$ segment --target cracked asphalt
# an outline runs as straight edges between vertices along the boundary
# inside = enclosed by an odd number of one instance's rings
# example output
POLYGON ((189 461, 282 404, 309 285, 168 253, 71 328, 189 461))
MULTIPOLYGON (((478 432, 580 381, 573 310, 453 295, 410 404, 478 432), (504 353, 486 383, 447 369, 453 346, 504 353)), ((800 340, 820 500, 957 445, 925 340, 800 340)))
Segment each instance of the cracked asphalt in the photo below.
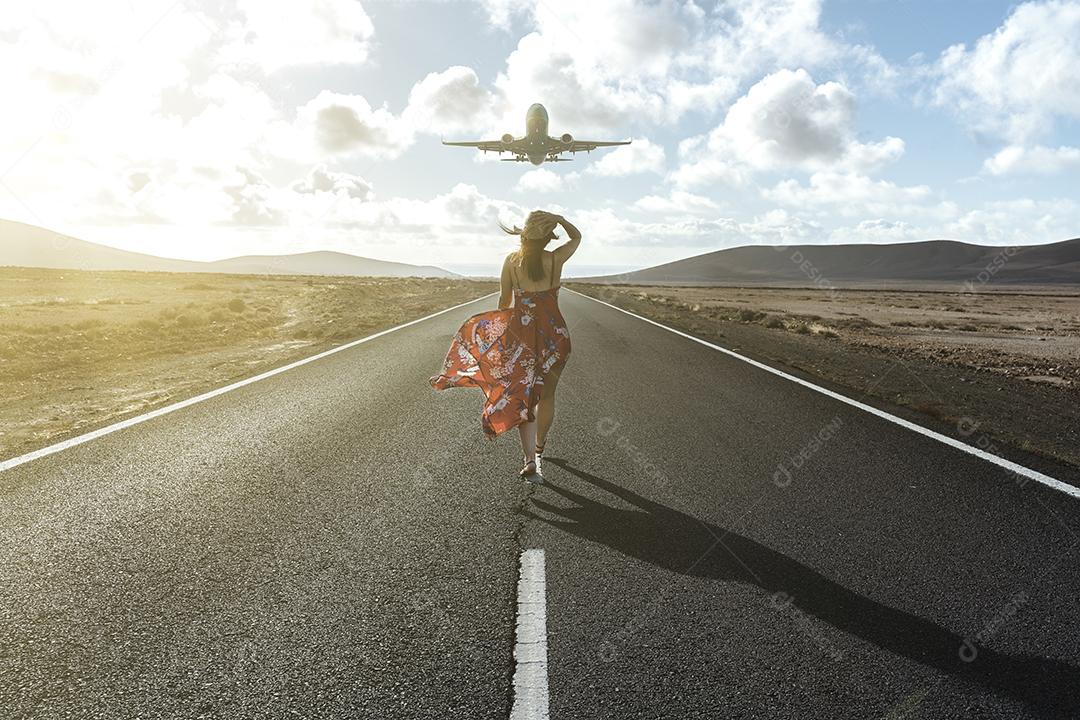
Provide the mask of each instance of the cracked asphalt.
POLYGON ((519 451, 513 433, 489 443, 479 429, 479 392, 429 388, 458 323, 495 302, 491 298, 198 404, 0 473, 0 718, 506 718, 510 711, 517 556, 524 547, 543 547, 547 558, 549 667, 552 718, 1019 718, 1080 716, 1080 622, 1077 618, 1080 506, 1075 500, 933 441, 569 292, 560 298, 575 346, 563 378, 542 488, 518 481, 519 451))

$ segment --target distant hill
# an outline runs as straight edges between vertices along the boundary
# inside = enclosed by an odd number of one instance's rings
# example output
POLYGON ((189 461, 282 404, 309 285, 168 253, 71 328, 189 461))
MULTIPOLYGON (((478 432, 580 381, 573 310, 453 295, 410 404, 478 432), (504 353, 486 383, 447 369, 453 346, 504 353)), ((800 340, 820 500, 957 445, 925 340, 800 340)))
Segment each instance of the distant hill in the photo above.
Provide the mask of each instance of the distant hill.
POLYGON ((19 266, 89 270, 121 270, 263 274, 334 275, 398 277, 414 276, 425 277, 459 277, 454 273, 432 266, 421 266, 371 259, 338 252, 322 251, 286 255, 242 256, 211 262, 201 262, 166 258, 118 249, 65 236, 39 227, 0 219, 0 266, 19 266))
POLYGON ((941 240, 893 244, 809 245, 786 246, 746 246, 717 251, 625 274, 576 279, 589 282, 667 285, 764 285, 789 286, 932 285, 965 283, 1001 285, 1080 284, 1080 238, 1050 244, 1010 248, 941 240))

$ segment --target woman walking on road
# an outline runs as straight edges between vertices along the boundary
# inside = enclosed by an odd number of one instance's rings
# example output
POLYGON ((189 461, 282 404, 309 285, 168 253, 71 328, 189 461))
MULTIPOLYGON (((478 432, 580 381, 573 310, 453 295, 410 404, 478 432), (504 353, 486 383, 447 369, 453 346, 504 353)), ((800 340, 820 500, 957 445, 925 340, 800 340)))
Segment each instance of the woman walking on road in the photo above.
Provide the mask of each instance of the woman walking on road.
POLYGON ((520 237, 520 247, 505 258, 502 268, 499 309, 471 316, 457 331, 445 360, 443 372, 429 380, 436 389, 455 387, 479 387, 486 395, 481 421, 483 431, 491 440, 514 427, 518 427, 524 458, 520 475, 530 482, 542 482, 541 458, 554 416, 556 386, 570 352, 569 334, 558 306, 558 293, 562 267, 578 248, 582 236, 577 228, 560 215, 538 210, 529 214, 523 228, 499 226, 506 232, 520 237), (567 231, 569 241, 552 251, 544 250, 548 243, 558 237, 553 231, 560 225, 567 231))

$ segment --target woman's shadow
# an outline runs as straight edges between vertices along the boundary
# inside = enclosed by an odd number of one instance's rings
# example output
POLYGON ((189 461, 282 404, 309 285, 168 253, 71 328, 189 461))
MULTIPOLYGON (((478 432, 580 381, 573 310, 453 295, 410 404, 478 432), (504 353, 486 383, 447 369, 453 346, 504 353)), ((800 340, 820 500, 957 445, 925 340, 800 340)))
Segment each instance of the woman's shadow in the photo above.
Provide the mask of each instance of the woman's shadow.
POLYGON ((1080 671, 1061 661, 1034 656, 1012 656, 996 652, 928 620, 864 597, 806 566, 751 539, 650 500, 602 478, 576 468, 557 458, 545 458, 545 464, 555 465, 582 480, 628 503, 633 509, 614 508, 548 482, 543 486, 576 504, 568 509, 533 497, 533 506, 555 517, 545 517, 525 509, 526 516, 676 573, 718 580, 748 582, 773 595, 777 606, 791 602, 800 610, 883 649, 1020 700, 1037 710, 1063 712, 1069 717, 1080 717, 1080 671))

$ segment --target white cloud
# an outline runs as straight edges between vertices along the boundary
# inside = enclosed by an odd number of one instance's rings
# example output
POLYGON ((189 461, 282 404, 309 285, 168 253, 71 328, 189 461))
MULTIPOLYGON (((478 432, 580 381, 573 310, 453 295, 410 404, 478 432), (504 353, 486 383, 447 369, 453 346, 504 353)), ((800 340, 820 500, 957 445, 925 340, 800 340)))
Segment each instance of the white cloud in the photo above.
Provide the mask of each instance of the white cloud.
POLYGON ((588 166, 586 172, 599 175, 616 177, 648 172, 662 173, 665 165, 665 152, 663 146, 651 142, 646 138, 632 139, 632 144, 608 150, 601 150, 602 157, 588 166))
POLYGON ((1021 198, 1012 200, 988 202, 983 207, 969 210, 954 220, 943 226, 941 236, 972 242, 994 244, 1025 244, 1054 242, 1077 237, 1077 229, 1080 225, 1080 204, 1071 199, 1046 199, 1021 198))
POLYGON ((736 188, 748 185, 750 174, 746 166, 731 161, 721 152, 715 152, 703 147, 698 159, 685 161, 667 176, 679 188, 723 187, 736 188))
POLYGON ((889 243, 918 241, 932 239, 932 234, 923 228, 900 220, 889 220, 881 218, 861 221, 853 226, 844 226, 833 229, 829 234, 829 242, 833 244, 856 243, 889 243))
POLYGON ((1041 174, 1046 175, 1055 174, 1073 168, 1080 167, 1080 148, 1065 146, 1054 148, 1037 145, 1029 148, 1017 145, 1009 145, 984 162, 984 169, 992 175, 998 176, 1010 174, 1041 174))
POLYGON ((245 168, 238 168, 231 178, 224 181, 221 189, 232 199, 231 222, 240 225, 259 226, 281 224, 285 218, 285 213, 273 203, 271 197, 273 189, 261 176, 245 168))
POLYGON ((664 77, 697 32, 702 29, 703 16, 693 4, 639 2, 635 0, 595 0, 587 3, 576 0, 547 0, 535 4, 533 12, 537 28, 553 50, 571 54, 578 68, 592 68, 605 77, 664 77))
POLYGON ((121 176, 103 178, 92 193, 69 196, 72 204, 69 220, 110 225, 118 223, 150 223, 218 225, 234 224, 245 225, 279 224, 285 218, 272 197, 273 190, 259 174, 244 166, 221 165, 212 167, 184 165, 168 169, 160 165, 121 176))
POLYGON ((488 15, 488 19, 494 27, 506 30, 510 30, 513 18, 529 10, 529 6, 519 0, 478 0, 488 15))
MULTIPOLYGON (((891 72, 887 63, 869 48, 849 45, 824 33, 820 27, 821 4, 816 0, 726 0, 708 13, 693 2, 645 2, 641 0, 551 0, 531 6, 528 17, 536 31, 522 36, 495 85, 506 100, 502 123, 519 122, 516 114, 531 103, 543 98, 556 124, 577 134, 626 130, 628 122, 643 128, 673 122, 689 112, 712 113, 733 97, 747 80, 785 66, 830 66, 851 74, 854 81, 872 77, 875 85, 891 72)), ((506 3, 489 1, 484 3, 493 19, 502 24, 511 16, 506 3)))
POLYGON ((1046 134, 1059 118, 1080 118, 1080 84, 1076 80, 1080 59, 1080 2, 1051 0, 1047 2, 1029 2, 1019 5, 995 31, 979 38, 970 48, 963 44, 954 45, 943 52, 931 72, 938 82, 933 94, 934 103, 954 110, 973 130, 1005 138, 1015 144, 1023 144, 1031 138, 1046 134))
POLYGON ((663 117, 665 108, 664 97, 655 90, 629 82, 620 84, 609 82, 605 76, 586 65, 569 49, 563 50, 547 36, 534 31, 521 38, 516 49, 508 56, 506 71, 497 76, 495 83, 505 101, 500 123, 505 128, 519 128, 522 124, 524 109, 532 103, 542 99, 549 112, 552 134, 570 131, 579 136, 625 129, 631 121, 663 117))
MULTIPOLYGON (((489 197, 470 184, 460 182, 448 190, 427 198, 401 197, 367 200, 350 197, 346 193, 300 192, 290 189, 271 189, 266 200, 288 216, 288 224, 253 223, 238 232, 233 214, 239 207, 228 195, 210 192, 211 186, 202 186, 206 194, 200 197, 190 194, 177 198, 189 208, 205 214, 208 203, 215 203, 217 222, 202 228, 194 240, 189 227, 171 223, 161 226, 160 232, 147 233, 144 225, 111 225, 103 237, 100 228, 67 226, 74 235, 146 252, 176 255, 175 247, 185 247, 182 256, 210 259, 248 253, 280 253, 327 249, 416 263, 459 262, 462 255, 491 259, 512 248, 516 240, 499 231, 497 222, 522 224, 529 210, 521 205, 489 197)), ((172 192, 176 184, 165 186, 172 192)))
POLYGON ((542 193, 560 191, 563 187, 563 177, 547 168, 537 168, 524 173, 519 179, 514 188, 517 192, 537 192, 542 193))
POLYGON ((723 75, 718 75, 701 82, 683 80, 676 77, 669 78, 665 88, 664 100, 669 110, 669 114, 674 120, 690 113, 694 113, 705 116, 710 116, 737 92, 738 82, 735 78, 723 75))
POLYGON ((384 107, 373 110, 363 96, 342 94, 325 90, 297 110, 298 122, 302 131, 312 133, 319 149, 333 154, 357 154, 378 157, 394 157, 412 142, 412 133, 405 123, 384 107))
POLYGON ((841 173, 821 171, 811 174, 808 184, 804 185, 793 179, 783 180, 770 189, 762 190, 763 197, 777 203, 806 210, 852 217, 863 215, 894 217, 929 216, 944 217, 954 216, 958 210, 953 203, 939 201, 927 185, 901 186, 887 180, 875 180, 856 173, 841 173))
POLYGON ((1080 206, 1070 199, 1038 200, 1024 198, 1009 201, 989 202, 980 207, 957 213, 950 219, 942 219, 919 223, 907 220, 883 218, 866 219, 853 224, 833 228, 828 235, 829 243, 869 243, 910 242, 943 239, 990 245, 1020 245, 1061 241, 1076 236, 1076 229, 1080 224, 1080 206))
POLYGON ((717 9, 721 17, 723 30, 715 35, 708 44, 711 53, 710 64, 715 70, 726 71, 733 67, 749 67, 755 69, 772 66, 784 66, 821 63, 836 59, 842 52, 839 44, 820 30, 821 1, 817 0, 795 0, 784 2, 769 2, 765 0, 734 0, 719 5, 717 9))
POLYGON ((855 166, 861 170, 884 161, 895 160, 903 152, 903 141, 890 137, 879 143, 866 145, 855 140, 855 95, 841 84, 831 81, 818 85, 804 69, 794 71, 782 70, 767 76, 757 83, 731 107, 723 124, 711 142, 725 140, 743 161, 756 168, 855 166))
POLYGON ((673 190, 667 197, 655 195, 648 195, 641 198, 634 203, 633 207, 640 210, 664 213, 691 213, 712 211, 718 207, 716 203, 709 198, 684 191, 673 190))
POLYGON ((743 185, 751 171, 792 169, 870 171, 898 159, 904 151, 903 140, 890 136, 878 142, 864 143, 856 139, 856 102, 854 94, 840 83, 831 81, 818 85, 805 69, 778 71, 764 77, 730 107, 723 122, 706 135, 686 139, 680 143, 681 165, 670 176, 679 187, 692 188, 718 183, 733 186, 743 185))
POLYGON ((674 246, 689 248, 711 247, 715 248, 749 244, 779 244, 817 239, 824 234, 822 226, 815 221, 794 216, 782 209, 773 210, 743 221, 728 217, 715 218, 681 217, 677 220, 642 222, 632 220, 607 208, 582 212, 575 214, 575 221, 580 218, 579 228, 587 229, 593 241, 608 245, 633 247, 639 246, 668 248, 674 246))
MULTIPOLYGON (((880 214, 864 207, 865 217, 854 216, 848 224, 834 226, 835 206, 820 217, 813 212, 777 207, 746 219, 673 213, 670 219, 636 221, 615 208, 571 209, 547 205, 547 209, 567 214, 586 235, 590 246, 619 249, 647 264, 659 262, 657 253, 675 253, 664 259, 706 249, 752 244, 783 244, 833 242, 891 242, 947 238, 995 244, 1046 242, 1074 237, 1080 222, 1080 204, 1068 199, 1046 201, 1030 199, 988 203, 977 209, 962 212, 945 204, 932 204, 899 220, 888 201, 890 191, 870 190, 863 193, 880 193, 880 214)), ((321 238, 332 228, 341 227, 353 235, 360 228, 372 242, 393 244, 405 236, 448 248, 447 257, 456 256, 458 243, 482 253, 496 253, 514 242, 496 231, 496 220, 521 225, 531 208, 489 197, 472 185, 461 182, 448 191, 428 199, 391 198, 384 201, 341 203, 321 218, 313 217, 309 223, 316 238, 321 238)), ((899 202, 919 203, 920 192, 913 201, 901 193, 899 202)))
POLYGON ((427 199, 396 197, 368 203, 342 203, 314 220, 310 227, 317 240, 324 243, 324 234, 336 234, 338 228, 345 230, 351 238, 362 237, 363 247, 384 248, 389 257, 409 257, 412 262, 460 262, 462 257, 486 258, 493 259, 512 248, 518 240, 500 232, 498 222, 521 225, 530 210, 520 205, 488 196, 472 184, 458 183, 448 191, 427 199))
POLYGON ((715 72, 749 79, 781 68, 802 67, 825 67, 840 73, 852 73, 851 82, 865 81, 869 87, 884 87, 894 80, 898 73, 872 48, 861 45, 851 45, 825 32, 821 27, 822 0, 728 0, 718 4, 715 12, 720 17, 719 30, 711 34, 705 44, 710 69, 715 72))
MULTIPOLYGON (((362 95, 337 93, 325 90, 297 110, 296 130, 301 136, 287 139, 287 144, 300 148, 299 156, 307 158, 321 152, 347 156, 354 155, 385 159, 395 158, 413 143, 417 134, 423 132, 439 133, 481 128, 490 121, 494 99, 491 92, 481 86, 474 70, 464 66, 452 66, 443 71, 430 73, 411 88, 407 107, 397 116, 386 107, 372 108, 362 95), (306 135, 314 139, 315 148, 311 149, 306 135)), ((282 155, 288 154, 288 148, 282 147, 282 155)))
POLYGON ((358 0, 314 0, 308 3, 269 3, 262 0, 235 0, 236 13, 227 19, 225 34, 229 38, 220 52, 221 59, 228 63, 251 63, 271 72, 286 66, 313 64, 357 64, 366 62, 374 32, 373 24, 358 0))
MULTIPOLYGON (((132 248, 176 254, 330 247, 423 262, 493 252, 514 242, 499 233, 494 220, 522 223, 529 193, 560 193, 575 205, 566 210, 597 245, 596 263, 627 255, 647 262, 729 244, 859 239, 877 241, 947 237, 998 242, 1053 240, 1076 234, 1080 213, 1065 201, 972 202, 962 210, 925 185, 906 186, 877 179, 873 172, 902 156, 905 144, 898 138, 859 135, 854 102, 890 82, 896 73, 877 53, 823 29, 818 0, 720 0, 705 10, 688 0, 552 0, 531 4, 488 0, 489 11, 521 32, 510 40, 505 66, 431 66, 403 82, 395 73, 364 75, 364 94, 349 94, 345 64, 394 63, 413 48, 379 45, 370 18, 354 0, 319 0, 302 8, 267 8, 250 0, 228 3, 108 0, 92 5, 46 0, 11 7, 0 19, 0 92, 18 112, 6 114, 0 159, 8 168, 0 194, 0 214, 61 229, 98 228, 95 238, 129 235, 132 248), (586 139, 655 138, 579 157, 579 165, 546 165, 499 184, 491 168, 461 161, 499 162, 494 155, 447 150, 429 165, 419 152, 400 157, 423 133, 482 138, 521 133, 524 107, 541 100, 551 112, 552 132, 586 139), (677 157, 656 140, 659 130, 700 133, 681 141, 677 157), (392 191, 419 171, 425 188, 450 176, 444 191, 392 191), (618 182, 580 182, 637 173, 665 173, 666 183, 650 188, 646 176, 618 182), (382 97, 399 98, 414 80, 406 105, 383 103, 382 97), (455 183, 466 165, 477 184, 455 183), (737 187, 725 196, 698 188, 737 187), (711 116, 727 107, 722 124, 711 116), (165 236, 175 245, 152 245, 165 236)), ((996 34, 946 52, 931 74, 942 102, 950 102, 976 129, 1006 138, 1002 150, 986 161, 981 181, 989 185, 1001 176, 1069 171, 1080 166, 1079 143, 1036 136, 1080 116, 1069 70, 1075 63, 1073 1, 1022 4, 996 34)))
POLYGON ((494 99, 489 91, 481 86, 474 69, 463 66, 451 66, 444 71, 431 73, 414 85, 410 93, 407 108, 403 114, 404 119, 415 129, 436 132, 451 132, 465 130, 481 130, 491 122, 494 99))
POLYGON ((363 62, 373 30, 359 2, 328 0, 303 8, 266 10, 263 4, 244 2, 234 6, 179 4, 166 0, 135 3, 106 0, 91 7, 79 3, 41 2, 25 13, 6 13, 0 24, 0 93, 18 103, 21 112, 9 117, 0 140, 0 157, 9 158, 7 182, 18 196, 14 212, 3 213, 42 224, 83 223, 275 224, 284 222, 289 203, 276 184, 318 161, 328 151, 315 141, 357 151, 383 137, 395 152, 408 138, 389 125, 389 112, 372 110, 360 99, 345 104, 354 121, 334 127, 331 117, 319 117, 312 104, 307 127, 291 119, 294 109, 274 96, 264 73, 289 65, 363 62))
POLYGON ((490 198, 479 191, 476 186, 465 183, 458 183, 449 192, 435 197, 429 204, 433 213, 432 221, 445 221, 448 227, 462 226, 470 230, 479 226, 496 227, 498 219, 509 212, 516 216, 523 212, 517 204, 490 198))
POLYGON ((374 192, 371 184, 359 176, 344 172, 331 171, 324 165, 320 164, 312 168, 307 177, 303 180, 293 185, 295 191, 301 193, 341 193, 350 198, 362 200, 374 200, 374 192))

